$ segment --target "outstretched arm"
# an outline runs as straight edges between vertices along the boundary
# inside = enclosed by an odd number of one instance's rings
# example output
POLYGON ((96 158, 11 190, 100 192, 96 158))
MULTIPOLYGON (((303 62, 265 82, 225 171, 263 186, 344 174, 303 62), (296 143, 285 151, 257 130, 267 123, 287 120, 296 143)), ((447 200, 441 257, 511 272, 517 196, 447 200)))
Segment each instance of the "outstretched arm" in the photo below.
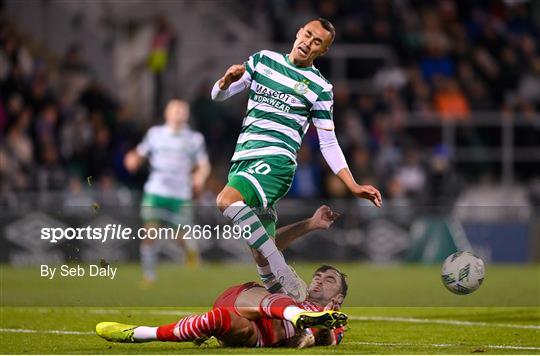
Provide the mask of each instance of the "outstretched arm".
POLYGON ((221 101, 225 100, 249 87, 251 81, 251 77, 249 73, 245 70, 245 66, 242 64, 238 64, 236 65, 232 65, 226 72, 214 85, 212 91, 211 96, 214 101, 221 101))
POLYGON ((325 129, 321 128, 317 128, 321 153, 331 169, 355 196, 370 200, 378 207, 382 207, 382 200, 380 192, 377 189, 370 185, 360 185, 356 183, 349 169, 345 158, 337 140, 334 130, 325 129))
POLYGON ((276 245, 280 251, 285 249, 293 242, 302 236, 310 232, 320 229, 328 229, 339 216, 340 214, 333 212, 327 205, 323 205, 315 211, 312 217, 304 220, 281 227, 276 232, 276 245))
MULTIPOLYGON (((278 249, 282 251, 288 247, 294 241, 310 232, 320 229, 328 229, 341 214, 334 212, 326 205, 321 205, 315 212, 312 217, 304 220, 281 227, 276 232, 275 242, 278 249)), ((267 266, 268 262, 264 256, 255 249, 251 249, 254 259, 258 266, 267 266)))

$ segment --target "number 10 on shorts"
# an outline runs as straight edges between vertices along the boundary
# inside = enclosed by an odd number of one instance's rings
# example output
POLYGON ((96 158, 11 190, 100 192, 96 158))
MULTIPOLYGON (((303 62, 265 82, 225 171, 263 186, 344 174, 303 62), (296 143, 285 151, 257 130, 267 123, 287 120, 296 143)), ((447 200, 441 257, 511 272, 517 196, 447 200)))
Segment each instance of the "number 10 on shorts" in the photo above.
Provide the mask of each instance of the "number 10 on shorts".
POLYGON ((247 172, 251 174, 258 173, 256 174, 266 175, 271 172, 271 167, 266 163, 262 160, 260 160, 255 163, 247 169, 247 172))

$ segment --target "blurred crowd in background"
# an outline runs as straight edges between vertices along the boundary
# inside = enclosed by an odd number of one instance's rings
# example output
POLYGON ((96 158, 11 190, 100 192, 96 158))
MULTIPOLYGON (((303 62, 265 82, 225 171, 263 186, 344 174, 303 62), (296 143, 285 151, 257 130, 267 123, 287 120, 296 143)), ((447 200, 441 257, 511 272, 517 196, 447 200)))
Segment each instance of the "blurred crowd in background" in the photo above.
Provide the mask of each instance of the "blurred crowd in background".
MULTIPOLYGON (((339 139, 353 173, 359 182, 373 184, 380 188, 386 198, 431 203, 455 199, 465 183, 482 179, 501 179, 497 168, 491 165, 471 164, 457 168, 452 162, 453 152, 444 145, 438 129, 415 129, 404 125, 410 117, 427 121, 468 121, 474 112, 493 112, 506 119, 520 118, 537 124, 515 133, 520 145, 538 145, 540 138, 539 110, 540 106, 540 1, 389 1, 277 0, 257 2, 257 6, 243 6, 246 18, 262 7, 272 27, 273 41, 291 43, 298 28, 308 20, 322 16, 333 22, 337 30, 336 44, 372 43, 388 45, 396 53, 399 61, 396 66, 373 73, 373 92, 357 94, 342 85, 334 88, 334 118, 339 139)), ((56 190, 81 191, 90 183, 104 192, 122 187, 141 189, 144 173, 134 176, 127 173, 122 163, 124 154, 138 143, 147 128, 132 110, 97 82, 78 44, 74 43, 58 61, 42 46, 20 32, 15 24, 2 16, 0 27, 0 195, 5 196, 13 192, 56 190)), ((206 189, 216 192, 223 186, 245 108, 243 100, 236 111, 210 100, 211 82, 206 85, 190 100, 192 107, 191 125, 205 135, 213 169, 206 189)), ((299 153, 297 174, 288 197, 315 198, 348 197, 347 191, 331 173, 319 154, 316 132, 310 130, 299 153)), ((154 48, 174 51, 174 36, 164 16, 156 22, 154 39, 149 46, 149 70, 160 65, 159 56, 152 58, 154 48)), ((470 128, 457 132, 460 143, 473 147, 500 143, 500 135, 470 128)), ((538 164, 516 168, 518 181, 527 182, 539 176, 538 164)), ((164 105, 157 92, 156 106, 164 105)), ((158 69, 155 76, 156 84, 161 80, 158 69)), ((157 115, 152 122, 157 125, 161 120, 157 115)), ((323 60, 320 70, 325 71, 323 60)))

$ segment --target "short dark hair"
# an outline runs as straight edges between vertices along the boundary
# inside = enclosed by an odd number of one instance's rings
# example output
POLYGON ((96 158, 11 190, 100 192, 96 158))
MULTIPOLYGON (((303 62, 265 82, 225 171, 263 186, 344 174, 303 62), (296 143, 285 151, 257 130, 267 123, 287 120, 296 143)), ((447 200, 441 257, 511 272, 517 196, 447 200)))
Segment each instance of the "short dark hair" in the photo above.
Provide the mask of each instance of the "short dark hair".
POLYGON ((333 270, 337 272, 340 275, 341 279, 341 294, 345 297, 346 297, 348 290, 348 284, 346 280, 347 276, 345 273, 343 273, 336 268, 332 266, 328 265, 322 265, 313 273, 315 274, 319 272, 325 272, 328 270, 333 270))
POLYGON ((324 18, 320 17, 315 21, 319 21, 319 22, 323 28, 331 33, 331 44, 334 40, 336 35, 336 31, 334 25, 328 20, 324 18))

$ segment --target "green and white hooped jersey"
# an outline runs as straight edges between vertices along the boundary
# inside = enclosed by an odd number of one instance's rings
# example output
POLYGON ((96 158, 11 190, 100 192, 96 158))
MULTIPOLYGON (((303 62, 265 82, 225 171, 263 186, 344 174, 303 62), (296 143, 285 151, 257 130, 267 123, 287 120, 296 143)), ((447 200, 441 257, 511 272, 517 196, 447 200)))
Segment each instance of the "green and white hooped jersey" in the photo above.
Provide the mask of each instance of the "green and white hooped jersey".
POLYGON ((248 105, 241 132, 231 162, 277 155, 287 156, 296 164, 296 157, 304 136, 308 129, 311 122, 318 128, 333 130, 334 126, 332 117, 333 105, 332 85, 327 81, 315 67, 299 67, 289 62, 288 55, 264 50, 249 57, 245 65, 250 80, 248 105))
POLYGON ((194 167, 201 162, 208 160, 204 138, 202 134, 187 128, 175 132, 165 125, 160 125, 150 128, 143 140, 136 148, 138 153, 144 157, 148 157, 150 166, 150 173, 147 181, 144 187, 144 192, 164 197, 188 200, 192 199, 192 172, 194 167))

